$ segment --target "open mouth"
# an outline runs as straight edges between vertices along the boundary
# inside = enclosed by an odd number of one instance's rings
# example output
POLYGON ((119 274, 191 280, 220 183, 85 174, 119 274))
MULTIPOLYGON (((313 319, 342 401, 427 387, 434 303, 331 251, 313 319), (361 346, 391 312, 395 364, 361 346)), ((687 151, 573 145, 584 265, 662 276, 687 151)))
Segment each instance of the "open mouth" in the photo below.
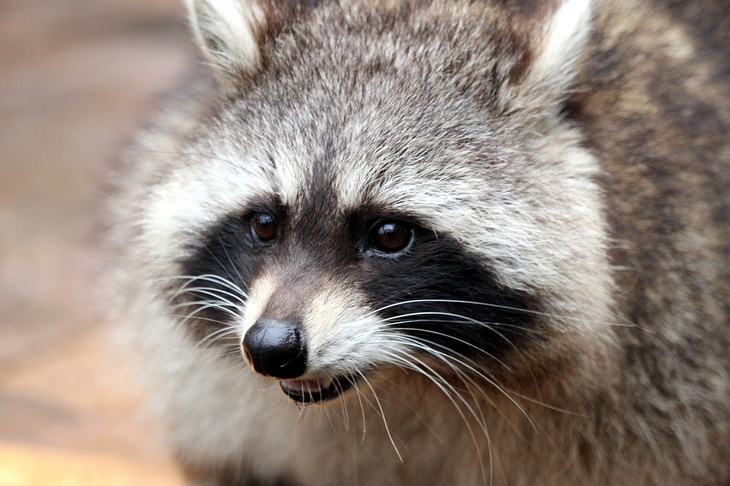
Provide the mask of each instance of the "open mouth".
POLYGON ((315 379, 316 378, 308 379, 282 380, 280 384, 282 390, 288 397, 297 402, 302 403, 318 403, 336 398, 354 385, 355 377, 340 377, 333 379, 329 378, 315 379))

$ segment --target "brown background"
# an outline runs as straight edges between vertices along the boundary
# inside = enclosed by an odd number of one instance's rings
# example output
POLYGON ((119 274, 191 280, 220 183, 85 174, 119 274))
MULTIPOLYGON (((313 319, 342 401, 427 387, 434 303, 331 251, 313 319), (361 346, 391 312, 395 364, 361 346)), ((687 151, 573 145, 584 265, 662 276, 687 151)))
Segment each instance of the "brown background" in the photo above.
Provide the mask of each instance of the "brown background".
POLYGON ((151 105, 155 94, 171 87, 194 60, 185 29, 181 0, 0 0, 0 486, 35 485, 180 484, 180 479, 161 443, 157 428, 138 414, 139 392, 128 374, 130 362, 112 351, 91 276, 97 260, 93 228, 94 208, 99 204, 101 180, 107 165, 151 105))

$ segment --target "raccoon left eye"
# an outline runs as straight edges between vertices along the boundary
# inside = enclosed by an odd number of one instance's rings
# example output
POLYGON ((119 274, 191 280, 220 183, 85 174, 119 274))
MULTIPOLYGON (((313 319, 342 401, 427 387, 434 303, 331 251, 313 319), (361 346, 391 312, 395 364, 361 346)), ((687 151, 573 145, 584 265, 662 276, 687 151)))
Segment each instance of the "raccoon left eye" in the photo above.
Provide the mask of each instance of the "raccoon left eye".
POLYGON ((251 228, 253 233, 258 240, 262 242, 268 242, 274 239, 277 235, 277 225, 274 217, 266 213, 255 213, 251 218, 251 228))
POLYGON ((399 222, 382 222, 374 226, 370 234, 370 239, 372 247, 379 252, 387 254, 393 254, 401 252, 407 248, 410 244, 413 236, 413 231, 411 227, 399 222))

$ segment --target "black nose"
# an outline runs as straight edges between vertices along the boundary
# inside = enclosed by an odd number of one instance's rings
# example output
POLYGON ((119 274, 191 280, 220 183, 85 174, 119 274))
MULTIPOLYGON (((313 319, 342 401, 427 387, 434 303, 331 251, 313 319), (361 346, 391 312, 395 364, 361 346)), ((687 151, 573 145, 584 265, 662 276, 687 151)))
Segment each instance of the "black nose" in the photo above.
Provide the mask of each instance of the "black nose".
POLYGON ((300 324, 294 320, 284 320, 268 318, 261 318, 247 331, 243 340, 244 353, 254 370, 264 375, 284 379, 295 378, 303 374, 306 366, 307 356, 307 351, 303 333, 300 324))

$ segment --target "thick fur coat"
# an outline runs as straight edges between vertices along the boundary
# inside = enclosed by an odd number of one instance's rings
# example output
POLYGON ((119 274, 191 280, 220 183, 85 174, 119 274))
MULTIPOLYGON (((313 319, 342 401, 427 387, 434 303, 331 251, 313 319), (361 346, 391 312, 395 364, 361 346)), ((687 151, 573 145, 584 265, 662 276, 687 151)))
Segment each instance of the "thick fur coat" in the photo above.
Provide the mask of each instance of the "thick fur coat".
POLYGON ((138 350, 152 403, 186 474, 193 484, 400 485, 728 484, 730 473, 730 14, 726 1, 674 2, 627 0, 343 1, 187 0, 192 30, 213 75, 199 73, 171 97, 114 174, 108 214, 109 295, 122 335, 138 350))

